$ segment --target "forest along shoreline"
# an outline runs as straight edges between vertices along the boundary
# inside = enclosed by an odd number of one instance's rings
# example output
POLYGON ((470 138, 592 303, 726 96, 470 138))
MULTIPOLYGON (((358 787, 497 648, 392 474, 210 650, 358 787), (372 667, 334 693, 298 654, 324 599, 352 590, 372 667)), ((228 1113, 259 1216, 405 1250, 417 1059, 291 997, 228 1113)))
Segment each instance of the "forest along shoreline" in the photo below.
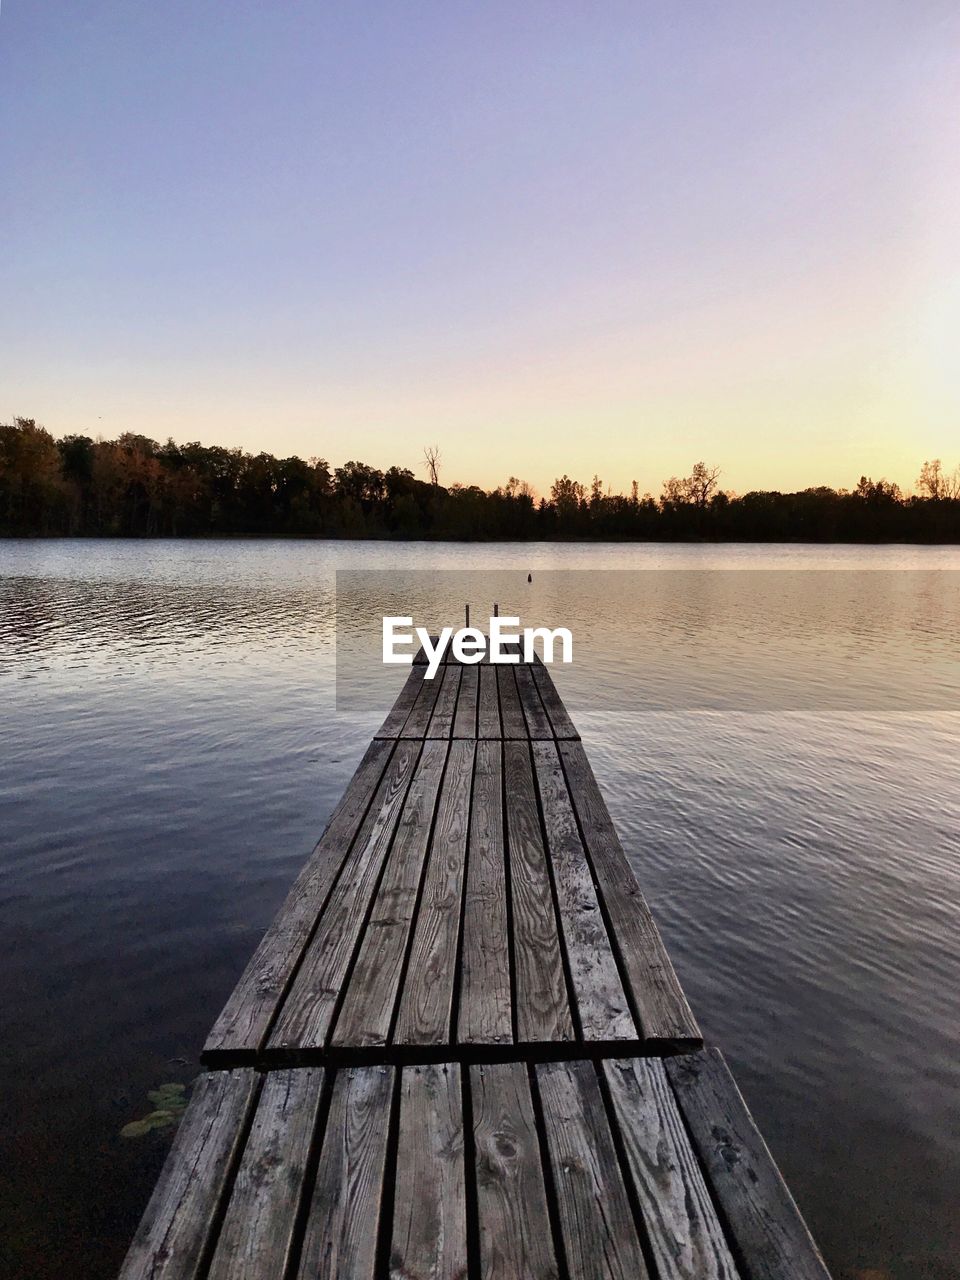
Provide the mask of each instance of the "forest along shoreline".
POLYGON ((75 433, 58 439, 32 419, 18 417, 0 427, 0 537, 287 537, 512 541, 531 540, 960 543, 960 464, 950 472, 937 458, 921 465, 914 493, 905 494, 896 483, 863 475, 850 491, 819 486, 792 493, 754 491, 739 495, 721 487, 721 468, 697 462, 688 475, 665 480, 660 495, 640 494, 635 480, 629 494, 613 494, 596 474, 588 486, 563 474, 543 498, 516 476, 489 492, 475 485, 441 484, 439 450, 424 450, 429 481, 419 480, 409 468, 393 466, 384 471, 354 460, 333 469, 324 458, 283 458, 197 443, 158 442, 131 432, 109 441, 75 433))

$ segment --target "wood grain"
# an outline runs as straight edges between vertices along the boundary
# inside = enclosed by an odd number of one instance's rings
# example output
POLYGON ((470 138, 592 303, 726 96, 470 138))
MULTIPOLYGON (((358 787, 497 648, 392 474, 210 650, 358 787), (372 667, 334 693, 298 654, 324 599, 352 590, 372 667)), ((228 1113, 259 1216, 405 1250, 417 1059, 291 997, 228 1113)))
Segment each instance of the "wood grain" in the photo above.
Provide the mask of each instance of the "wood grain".
POLYGON ((457 954, 476 743, 454 740, 450 746, 420 906, 415 925, 407 972, 398 1012, 394 1041, 401 1044, 441 1044, 450 1041, 454 992, 457 979, 457 954))
POLYGON ((425 738, 427 734, 437 700, 443 684, 444 669, 442 666, 432 679, 427 679, 425 673, 415 702, 399 735, 403 739, 425 738))
POLYGON ((247 1119, 259 1086, 259 1079, 251 1069, 206 1073, 196 1082, 189 1105, 182 1119, 172 1147, 120 1271, 118 1280, 190 1280, 198 1274, 218 1207, 224 1196, 231 1170, 240 1150, 247 1119))
POLYGON ((385 1045, 388 1039, 419 890, 448 749, 446 741, 426 741, 404 803, 403 811, 346 990, 331 1042, 339 1046, 385 1045))
POLYGON ((504 765, 506 780, 506 814, 514 938, 517 1037, 520 1043, 574 1040, 574 1029, 563 966, 559 930, 541 828, 529 748, 526 742, 505 742, 504 765))
POLYGON ((661 1280, 736 1280, 737 1270, 683 1123, 661 1061, 652 1057, 604 1061, 602 1066, 658 1274, 661 1280))
POLYGON ((416 664, 411 667, 399 694, 386 718, 375 736, 379 738, 395 738, 399 737, 422 688, 424 675, 424 665, 416 664))
POLYGON ((470 1082, 473 1116, 477 1206, 479 1225, 480 1271, 485 1280, 554 1280, 558 1275, 550 1229, 544 1178, 526 1064, 516 1062, 470 1067, 470 1082))
POLYGON ((539 661, 530 665, 530 669, 552 728, 553 734, 557 739, 568 739, 579 740, 579 735, 557 690, 548 669, 543 663, 539 661))
POLYGON ((497 668, 490 665, 483 665, 478 668, 479 684, 478 719, 477 736, 481 739, 500 739, 502 734, 497 683, 497 668))
POLYGON ((518 693, 514 665, 498 665, 496 669, 501 712, 502 732, 504 739, 513 739, 526 740, 529 736, 518 693))
POLYGON ((266 1076, 209 1271, 209 1280, 248 1280, 251 1275, 283 1276, 290 1259, 307 1161, 313 1138, 324 1079, 323 1069, 279 1070, 266 1076))
POLYGON ((570 1280, 645 1280, 648 1274, 593 1064, 585 1062, 539 1064, 536 1070, 570 1280))
POLYGON ((391 844, 420 751, 418 742, 398 742, 389 766, 326 907, 270 1035, 269 1045, 274 1048, 324 1047, 340 989, 345 978, 382 865, 391 844))
POLYGON ((384 1173, 394 1078, 391 1066, 344 1068, 336 1074, 298 1270, 299 1280, 374 1280, 380 1217, 383 1203, 384 1173))
MULTIPOLYGON (((427 733, 428 738, 447 739, 451 737, 458 699, 459 687, 463 668, 457 665, 451 665, 442 668, 442 684, 434 708, 427 733)), ((439 671, 435 679, 441 679, 439 671)))
POLYGON ((530 665, 521 664, 514 670, 520 699, 526 722, 529 737, 535 739, 549 739, 553 737, 552 727, 543 705, 530 665))
POLYGON ((476 666, 460 666, 461 675, 456 712, 453 727, 453 738, 476 739, 478 735, 477 722, 479 682, 479 672, 476 666))
POLYGON ((462 1043, 502 1044, 512 1042, 512 1027, 502 791, 502 748, 500 742, 480 742, 477 747, 470 826, 465 902, 458 1040, 462 1043))
POLYGON ((719 1050, 711 1048, 701 1052, 664 1060, 666 1072, 703 1169, 738 1249, 744 1280, 829 1280, 829 1274, 813 1240, 759 1132, 719 1050))
POLYGON ((629 1009, 582 844, 554 742, 533 742, 532 751, 541 801, 548 849, 551 860, 564 939, 583 1037, 588 1040, 637 1040, 638 1033, 629 1009))
POLYGON ((267 1070, 214 1071, 201 1077, 121 1272, 121 1280, 232 1280, 255 1276, 372 1280, 387 1265, 394 1280, 482 1275, 493 1280, 646 1277, 645 1255, 660 1280, 829 1280, 825 1266, 717 1050, 672 1057, 628 1057, 621 1047, 645 1037, 647 1050, 700 1047, 700 1034, 625 856, 583 748, 544 667, 487 665, 446 667, 425 692, 421 669, 412 672, 383 728, 392 736, 373 741, 279 916, 268 931, 209 1037, 204 1055, 271 1051, 258 1060, 267 1070), (456 1062, 404 1066, 402 1076, 379 1059, 447 1056, 511 1060, 470 1067, 468 1096, 456 1062), (372 1067, 296 1069, 299 1053, 333 1050, 336 1061, 378 1058, 372 1067))
POLYGON ((462 1099, 460 1069, 457 1064, 430 1064, 404 1068, 402 1073, 395 1198, 389 1274, 397 1280, 454 1280, 467 1275, 466 1206, 462 1099))
POLYGON ((620 955, 643 1036, 649 1042, 661 1042, 672 1047, 699 1047, 702 1043, 701 1033, 683 992, 652 916, 628 863, 583 747, 581 743, 563 742, 558 745, 572 799, 620 955))

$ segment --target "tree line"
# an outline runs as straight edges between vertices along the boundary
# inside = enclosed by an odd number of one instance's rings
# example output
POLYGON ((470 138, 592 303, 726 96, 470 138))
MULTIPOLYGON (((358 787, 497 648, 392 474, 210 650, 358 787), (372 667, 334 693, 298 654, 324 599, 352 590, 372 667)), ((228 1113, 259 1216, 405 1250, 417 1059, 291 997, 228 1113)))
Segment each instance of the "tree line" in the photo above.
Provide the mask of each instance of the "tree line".
POLYGON ((251 536, 480 540, 652 540, 960 542, 960 467, 948 472, 937 459, 923 463, 914 494, 903 494, 896 484, 863 476, 849 492, 823 486, 792 493, 759 490, 736 496, 720 488, 720 469, 698 462, 687 476, 666 479, 659 496, 640 495, 635 481, 629 495, 611 493, 596 475, 588 487, 564 474, 543 498, 515 476, 494 490, 440 482, 440 453, 435 445, 424 451, 429 481, 419 480, 409 468, 378 469, 355 460, 333 469, 324 458, 300 459, 192 443, 158 442, 130 432, 109 441, 76 434, 57 439, 31 418, 0 425, 0 536, 108 536, 131 537, 251 536))

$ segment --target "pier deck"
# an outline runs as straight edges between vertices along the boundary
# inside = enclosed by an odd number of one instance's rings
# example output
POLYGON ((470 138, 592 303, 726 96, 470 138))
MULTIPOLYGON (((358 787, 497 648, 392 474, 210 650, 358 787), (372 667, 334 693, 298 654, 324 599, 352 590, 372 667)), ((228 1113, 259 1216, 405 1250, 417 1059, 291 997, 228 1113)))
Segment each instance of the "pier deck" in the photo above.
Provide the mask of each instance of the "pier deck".
POLYGON ((463 666, 449 661, 431 682, 417 661, 280 913, 254 955, 207 1040, 202 1076, 122 1270, 124 1280, 259 1278, 629 1277, 824 1280, 828 1273, 717 1049, 707 1050, 629 865, 573 723, 544 665, 463 666))

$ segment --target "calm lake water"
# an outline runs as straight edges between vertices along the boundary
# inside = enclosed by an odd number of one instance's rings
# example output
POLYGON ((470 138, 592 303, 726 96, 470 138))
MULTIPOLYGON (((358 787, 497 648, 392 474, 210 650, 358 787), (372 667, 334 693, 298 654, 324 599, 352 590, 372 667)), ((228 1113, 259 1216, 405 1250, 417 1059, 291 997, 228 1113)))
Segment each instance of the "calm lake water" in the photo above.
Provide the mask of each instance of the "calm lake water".
POLYGON ((720 1045, 836 1276, 869 1280, 959 1276, 960 1093, 960 550, 947 548, 593 546, 29 541, 0 543, 0 1007, 4 1118, 0 1131, 0 1273, 18 1277, 112 1277, 170 1146, 168 1134, 123 1140, 120 1128, 151 1110, 147 1091, 195 1076, 203 1038, 294 878, 404 675, 376 665, 369 620, 412 609, 423 624, 459 623, 464 600, 484 619, 493 600, 533 621, 572 626, 576 661, 554 675, 582 735, 629 853, 706 1037, 720 1045))

